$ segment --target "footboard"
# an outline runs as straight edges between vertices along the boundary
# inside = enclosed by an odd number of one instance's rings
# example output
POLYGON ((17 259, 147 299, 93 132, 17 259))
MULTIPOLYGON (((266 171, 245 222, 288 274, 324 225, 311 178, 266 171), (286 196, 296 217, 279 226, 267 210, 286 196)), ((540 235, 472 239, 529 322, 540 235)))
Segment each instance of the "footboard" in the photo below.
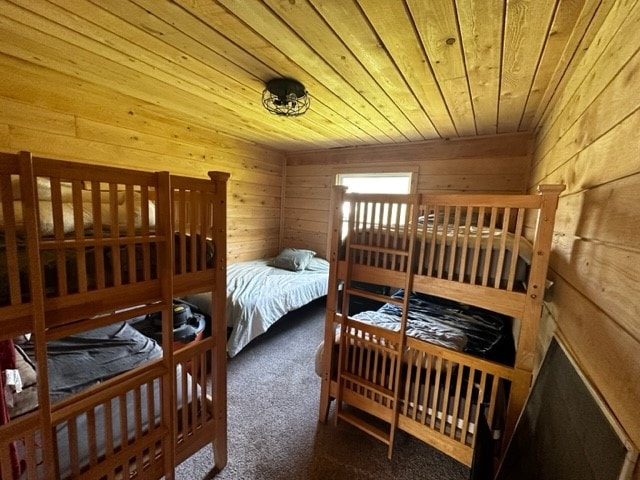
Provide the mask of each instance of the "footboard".
POLYGON ((163 407, 163 403, 171 400, 163 394, 162 382, 168 378, 161 363, 157 363, 124 374, 113 380, 87 390, 52 407, 52 421, 57 455, 56 478, 129 478, 135 474, 157 478, 173 467, 173 462, 169 436, 171 417, 169 408, 163 407))
POLYGON ((402 387, 402 395, 399 407, 398 427, 428 442, 466 465, 470 465, 479 416, 484 414, 496 440, 503 437, 509 393, 514 376, 512 368, 463 354, 408 337, 405 358, 406 364, 402 387))
POLYGON ((349 319, 345 321, 346 341, 342 361, 342 385, 332 380, 331 393, 338 398, 338 389, 342 389, 339 397, 353 409, 338 405, 337 417, 363 429, 385 443, 392 441, 392 424, 416 437, 425 441, 467 465, 471 464, 472 455, 479 415, 484 414, 496 440, 501 441, 506 427, 509 396, 517 377, 513 368, 478 358, 409 337, 402 352, 398 351, 400 333, 349 319), (372 427, 372 422, 362 420, 361 411, 382 421, 377 428, 372 427), (396 381, 398 396, 394 395, 396 381))

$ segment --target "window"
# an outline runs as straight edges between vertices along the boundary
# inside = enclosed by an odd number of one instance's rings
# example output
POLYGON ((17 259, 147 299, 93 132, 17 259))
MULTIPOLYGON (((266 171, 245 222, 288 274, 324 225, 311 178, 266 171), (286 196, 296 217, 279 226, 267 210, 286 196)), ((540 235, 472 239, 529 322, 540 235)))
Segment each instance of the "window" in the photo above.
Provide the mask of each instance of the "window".
MULTIPOLYGON (((336 176, 336 184, 345 186, 348 188, 347 192, 352 193, 408 194, 415 191, 414 180, 417 176, 414 171, 409 171, 405 172, 368 172, 338 173, 336 176)), ((343 206, 343 222, 341 234, 343 239, 346 237, 348 230, 349 204, 345 202, 343 206)), ((391 217, 385 213, 382 218, 395 218, 399 214, 403 218, 407 207, 403 207, 399 213, 394 207, 391 217)), ((361 218, 359 222, 371 222, 372 218, 361 218)), ((373 214, 373 210, 370 210, 369 216, 373 214)))
POLYGON ((348 192, 355 193, 384 193, 407 194, 413 190, 412 185, 413 172, 396 172, 388 173, 338 173, 336 177, 336 184, 348 187, 348 192))

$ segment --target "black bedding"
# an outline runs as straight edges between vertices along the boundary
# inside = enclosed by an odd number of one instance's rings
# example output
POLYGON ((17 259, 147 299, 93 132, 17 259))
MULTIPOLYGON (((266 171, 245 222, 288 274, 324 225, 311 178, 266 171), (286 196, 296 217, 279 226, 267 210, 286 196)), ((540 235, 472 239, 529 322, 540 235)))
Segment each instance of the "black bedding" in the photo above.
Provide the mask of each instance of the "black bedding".
MULTIPOLYGON (((426 341, 512 366, 515 353, 509 317, 484 309, 437 297, 419 293, 411 293, 407 326, 407 335, 426 341)), ((398 330, 401 316, 401 307, 388 302, 375 312, 362 312, 355 315, 355 319, 393 330, 398 330)), ((392 296, 401 299, 404 291, 400 290, 392 296)))

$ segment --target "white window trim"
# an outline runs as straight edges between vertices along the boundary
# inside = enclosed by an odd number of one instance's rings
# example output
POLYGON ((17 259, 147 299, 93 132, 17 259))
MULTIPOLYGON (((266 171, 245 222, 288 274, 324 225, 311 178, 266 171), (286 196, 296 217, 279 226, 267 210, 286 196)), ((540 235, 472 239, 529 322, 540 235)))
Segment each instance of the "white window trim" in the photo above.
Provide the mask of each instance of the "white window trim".
POLYGON ((407 164, 399 164, 395 165, 373 166, 357 166, 339 167, 334 169, 334 185, 340 185, 340 176, 342 175, 357 176, 358 174, 363 175, 370 175, 374 176, 378 175, 383 176, 387 175, 410 174, 410 189, 409 194, 413 194, 417 191, 417 187, 419 171, 419 167, 417 165, 407 164))

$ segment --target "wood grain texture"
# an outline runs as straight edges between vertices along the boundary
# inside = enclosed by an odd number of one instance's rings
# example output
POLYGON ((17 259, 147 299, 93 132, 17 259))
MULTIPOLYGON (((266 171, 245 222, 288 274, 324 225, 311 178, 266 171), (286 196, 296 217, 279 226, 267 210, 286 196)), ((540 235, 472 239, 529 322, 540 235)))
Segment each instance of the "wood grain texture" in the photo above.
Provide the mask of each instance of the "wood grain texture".
POLYGON ((0 9, 1 56, 34 68, 48 83, 60 75, 68 80, 56 83, 59 96, 76 94, 75 87, 93 91, 113 108, 131 108, 133 104, 121 101, 124 95, 150 113, 201 129, 211 128, 225 134, 282 151, 388 144, 533 130, 539 126, 545 107, 580 47, 583 32, 601 3, 611 9, 611 0, 558 0, 485 2, 477 0, 387 1, 267 0, 263 1, 135 0, 100 2, 93 0, 1 0, 0 9), (305 115, 294 120, 270 115, 262 106, 261 98, 266 82, 275 77, 292 77, 304 83, 311 97, 311 108, 305 115))
POLYGON ((68 98, 64 104, 56 104, 58 108, 66 108, 67 112, 27 104, 1 96, 3 107, 0 111, 0 142, 7 151, 30 150, 38 156, 63 158, 74 161, 147 170, 165 170, 177 174, 207 178, 207 172, 215 169, 231 172, 232 178, 228 190, 228 239, 229 263, 271 256, 277 254, 281 215, 282 179, 284 172, 284 156, 280 153, 221 135, 213 131, 190 131, 187 125, 183 131, 180 125, 173 125, 166 119, 156 120, 151 116, 145 116, 145 121, 133 120, 126 110, 114 110, 108 120, 104 114, 95 114, 96 119, 88 118, 101 109, 83 107, 87 98, 68 98))
MULTIPOLYGON (((575 333, 575 348, 586 357, 591 346, 580 332, 572 301, 579 312, 596 312, 592 334, 617 328, 638 342, 637 289, 633 281, 638 252, 637 179, 640 171, 639 34, 640 10, 638 0, 570 0, 520 1, 438 0, 433 2, 348 0, 337 2, 323 0, 216 2, 198 0, 101 2, 88 0, 1 0, 0 5, 0 69, 7 73, 0 83, 0 148, 5 151, 30 150, 44 156, 200 176, 212 169, 229 170, 229 262, 274 255, 283 241, 325 252, 329 193, 336 167, 418 168, 418 187, 424 191, 526 191, 541 183, 564 183, 567 187, 561 200, 552 269, 566 285, 549 305, 549 318, 575 333), (311 111, 299 119, 282 119, 266 113, 259 102, 265 80, 288 75, 303 82, 313 97, 311 111), (300 13, 309 21, 301 26, 300 13)), ((587 366, 617 417, 629 422, 636 398, 620 397, 595 360, 587 366)), ((622 346, 615 361, 626 366, 628 346, 622 346)))
POLYGON ((500 81, 501 89, 498 111, 498 133, 517 131, 521 120, 515 120, 518 115, 522 116, 540 60, 543 51, 553 56, 554 49, 544 49, 549 33, 549 24, 555 9, 556 0, 539 0, 535 1, 525 1, 507 2, 505 17, 505 24, 503 40, 501 77, 500 81))
MULTIPOLYGON (((576 127, 576 123, 580 117, 584 117, 590 105, 598 98, 606 110, 608 101, 622 101, 624 90, 634 84, 624 85, 632 80, 633 72, 637 67, 637 58, 634 65, 633 55, 637 48, 637 43, 629 40, 637 37, 637 26, 640 16, 636 9, 630 8, 637 2, 616 2, 607 16, 605 8, 600 14, 605 16, 604 20, 599 20, 602 26, 597 32, 590 35, 593 39, 585 53, 574 69, 574 73, 567 81, 564 88, 554 98, 554 116, 550 119, 551 111, 542 119, 542 126, 536 140, 540 153, 538 162, 563 138, 574 138, 575 132, 567 137, 564 133, 570 128, 577 128, 585 126, 586 121, 576 127), (613 88, 606 88, 615 78, 619 84, 613 88), (606 89, 609 98, 598 96, 606 89), (627 73, 619 75, 620 70, 625 68, 627 73), (615 52, 615 55, 605 53, 615 52)), ((590 127, 597 129, 599 125, 606 126, 607 117, 596 114, 599 121, 590 127)), ((637 96, 631 96, 626 99, 637 106, 637 96)), ((619 105, 624 109, 628 105, 619 105)), ((616 120, 624 117, 619 115, 616 120)), ((590 108, 595 110, 597 105, 590 108)))
MULTIPOLYGON (((551 274, 555 283, 547 305, 553 327, 562 331, 581 366, 636 446, 640 444, 640 430, 637 418, 637 406, 640 401, 637 357, 640 350, 640 297, 638 293, 639 236, 637 227, 640 217, 637 206, 640 177, 640 144, 637 140, 639 113, 638 80, 640 32, 637 28, 640 6, 637 1, 618 2, 598 10, 592 23, 598 30, 584 32, 592 41, 572 69, 572 76, 562 81, 563 86, 550 101, 543 118, 543 126, 537 135, 529 184, 563 181, 568 188, 560 200, 551 263, 551 274)), ((639 478, 640 470, 636 469, 634 478, 639 478)))
POLYGON ((298 247, 304 247, 305 243, 321 244, 319 252, 324 257, 328 238, 327 223, 318 223, 323 218, 328 219, 331 188, 335 181, 335 174, 345 170, 370 172, 376 169, 392 171, 417 171, 417 192, 497 192, 520 193, 525 191, 527 183, 526 173, 530 164, 529 147, 531 138, 522 134, 514 134, 445 141, 433 141, 390 147, 385 146, 308 152, 287 155, 287 174, 284 216, 291 228, 285 228, 284 243, 294 243, 298 247))

